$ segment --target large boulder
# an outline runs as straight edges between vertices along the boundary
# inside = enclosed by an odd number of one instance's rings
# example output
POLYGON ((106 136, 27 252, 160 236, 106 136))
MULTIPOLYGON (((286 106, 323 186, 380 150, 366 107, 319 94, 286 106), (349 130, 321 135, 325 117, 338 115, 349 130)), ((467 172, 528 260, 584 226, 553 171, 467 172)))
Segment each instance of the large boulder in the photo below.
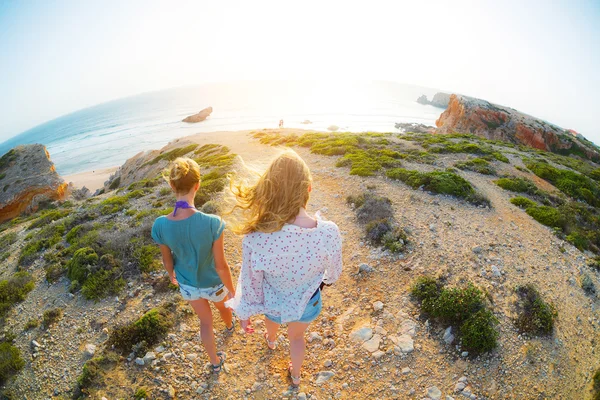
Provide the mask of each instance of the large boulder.
POLYGON ((493 140, 500 140, 561 154, 576 154, 597 162, 600 161, 600 150, 587 140, 574 136, 566 130, 542 120, 522 113, 510 108, 490 103, 484 100, 452 94, 448 107, 440 116, 436 122, 437 129, 435 133, 470 133, 493 140))
POLYGON ((194 123, 200 122, 205 120, 212 113, 213 109, 212 107, 207 107, 200 111, 199 113, 189 116, 182 120, 183 122, 194 123))
POLYGON ((427 105, 431 105, 440 108, 446 109, 449 103, 450 98, 450 94, 446 93, 438 92, 433 97, 431 101, 429 101, 426 95, 421 95, 416 101, 420 104, 427 105))
POLYGON ((15 147, 0 158, 0 223, 22 214, 36 211, 41 201, 60 200, 65 198, 68 185, 58 174, 48 152, 42 144, 29 144, 15 147))

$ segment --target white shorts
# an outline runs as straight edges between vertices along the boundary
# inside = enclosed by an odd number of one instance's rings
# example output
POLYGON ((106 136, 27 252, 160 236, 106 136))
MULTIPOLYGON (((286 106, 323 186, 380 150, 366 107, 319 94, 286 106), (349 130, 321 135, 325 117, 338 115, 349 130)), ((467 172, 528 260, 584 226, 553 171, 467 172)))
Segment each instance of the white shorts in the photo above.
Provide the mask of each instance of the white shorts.
POLYGON ((225 299, 229 292, 224 286, 223 284, 218 285, 214 287, 206 288, 198 288, 180 283, 179 284, 180 292, 185 301, 192 301, 200 299, 204 299, 215 302, 220 302, 225 299))

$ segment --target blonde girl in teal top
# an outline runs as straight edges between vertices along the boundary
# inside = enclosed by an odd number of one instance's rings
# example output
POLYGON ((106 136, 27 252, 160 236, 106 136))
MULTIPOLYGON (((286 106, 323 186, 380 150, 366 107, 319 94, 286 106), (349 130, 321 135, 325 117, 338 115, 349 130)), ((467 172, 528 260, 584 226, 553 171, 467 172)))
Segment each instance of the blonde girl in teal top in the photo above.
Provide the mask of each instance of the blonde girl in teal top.
POLYGON ((220 372, 225 358, 225 352, 217 352, 213 329, 213 319, 209 301, 213 302, 231 334, 234 330, 234 322, 231 310, 224 305, 225 300, 235 294, 230 270, 224 254, 224 241, 223 237, 224 223, 219 217, 202 213, 194 208, 194 197, 200 186, 200 169, 196 162, 188 158, 178 158, 172 162, 167 171, 169 183, 176 197, 175 209, 171 214, 157 218, 152 227, 152 237, 160 246, 164 266, 169 274, 172 283, 179 286, 182 297, 188 301, 200 319, 202 341, 215 373, 220 372))

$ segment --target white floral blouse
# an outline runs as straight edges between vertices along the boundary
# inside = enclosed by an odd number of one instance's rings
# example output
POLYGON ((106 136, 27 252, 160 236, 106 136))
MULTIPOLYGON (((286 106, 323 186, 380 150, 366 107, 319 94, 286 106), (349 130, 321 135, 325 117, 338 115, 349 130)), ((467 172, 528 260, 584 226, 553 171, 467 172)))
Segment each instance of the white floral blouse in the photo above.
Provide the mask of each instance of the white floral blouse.
POLYGON ((234 310, 239 318, 244 320, 253 315, 264 314, 281 318, 282 323, 295 321, 300 319, 310 299, 322 282, 330 284, 338 280, 342 271, 342 242, 339 230, 335 223, 323 220, 316 214, 317 226, 313 228, 304 228, 287 223, 280 231, 269 233, 255 232, 245 236, 243 240, 243 261, 235 298, 227 301, 226 305, 234 310))

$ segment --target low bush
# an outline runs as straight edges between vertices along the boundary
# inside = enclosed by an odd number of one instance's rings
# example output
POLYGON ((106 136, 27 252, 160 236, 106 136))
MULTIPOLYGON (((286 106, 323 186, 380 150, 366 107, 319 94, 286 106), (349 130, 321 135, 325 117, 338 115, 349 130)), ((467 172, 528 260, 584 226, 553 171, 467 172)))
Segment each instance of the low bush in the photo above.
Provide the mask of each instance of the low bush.
POLYGON ((367 193, 362 194, 362 204, 356 209, 356 213, 358 221, 363 224, 367 224, 372 221, 389 220, 393 219, 394 215, 390 198, 378 196, 372 193, 367 193))
POLYGON ((135 393, 134 396, 134 400, 148 400, 149 398, 149 396, 146 389, 144 388, 138 388, 135 393))
POLYGON ((65 209, 67 210, 46 210, 41 213, 39 217, 32 222, 27 229, 32 229, 45 226, 52 222, 59 220, 67 216, 71 213, 71 210, 65 209))
POLYGON ((97 265, 99 258, 93 248, 85 247, 77 250, 67 264, 67 276, 72 281, 78 281, 79 283, 83 283, 96 265, 97 265))
POLYGON ((195 150, 198 146, 198 144, 190 144, 190 145, 183 147, 176 148, 161 154, 143 165, 153 165, 159 162, 164 160, 166 161, 170 161, 174 160, 179 157, 185 156, 186 154, 190 153, 195 150))
POLYGON ((589 260, 588 265, 590 267, 594 269, 599 272, 600 272, 600 255, 589 260))
POLYGON ((403 252, 406 248, 407 242, 407 236, 404 230, 400 228, 396 227, 396 228, 388 232, 383 236, 382 241, 384 247, 393 253, 399 253, 403 252))
POLYGON ((215 214, 215 215, 219 214, 220 210, 219 204, 215 201, 207 201, 207 202, 203 204, 200 210, 204 213, 207 214, 215 214))
POLYGON ((67 270, 65 266, 59 263, 52 263, 54 264, 47 265, 45 268, 45 278, 48 283, 53 283, 57 281, 65 274, 67 270))
POLYGON ((10 257, 11 253, 9 252, 2 252, 4 253, 0 253, 0 262, 4 261, 10 257))
POLYGON ((537 206, 537 203, 533 201, 528 198, 520 196, 518 196, 514 198, 509 199, 512 204, 524 209, 537 206))
POLYGON ((553 305, 545 302, 537 290, 533 285, 530 284, 516 287, 518 299, 516 304, 517 316, 515 323, 517 327, 520 331, 534 335, 548 335, 552 333, 555 319, 557 314, 553 305))
POLYGON ((30 330, 36 328, 40 326, 40 321, 36 318, 28 320, 24 326, 24 330, 30 330))
POLYGON ((104 355, 90 359, 84 364, 81 375, 77 378, 77 387, 73 396, 77 399, 92 395, 91 390, 95 388, 100 387, 105 383, 104 378, 107 372, 115 367, 119 361, 119 356, 113 352, 109 352, 104 355))
POLYGON ((99 210, 102 215, 108 215, 115 214, 130 207, 128 203, 129 198, 126 196, 114 196, 106 199, 101 202, 98 207, 99 210))
POLYGON ((447 288, 438 280, 425 276, 416 279, 411 288, 411 294, 416 300, 420 301, 422 310, 426 313, 447 325, 459 326, 460 338, 464 347, 475 354, 492 350, 497 344, 498 333, 495 327, 498 322, 490 310, 486 309, 484 292, 469 283, 463 288, 447 288))
POLYGON ((383 243, 383 239, 386 234, 392 231, 392 227, 389 220, 384 219, 372 221, 367 224, 365 228, 366 234, 366 239, 372 244, 376 245, 380 245, 383 243))
POLYGON ((593 376, 592 383, 592 400, 600 400, 600 369, 598 369, 593 376))
POLYGON ((227 170, 231 168, 237 155, 230 152, 230 148, 226 146, 215 144, 207 144, 202 146, 193 153, 197 156, 194 160, 203 168, 210 168, 215 167, 227 170))
POLYGON ((454 164, 455 167, 464 170, 468 170, 472 171, 486 175, 496 175, 496 171, 489 161, 482 158, 476 158, 460 162, 454 164))
POLYGON ((40 252, 51 248, 61 241, 66 229, 63 222, 57 222, 49 225, 43 228, 33 236, 36 240, 31 241, 22 248, 18 263, 23 266, 29 266, 37 257, 40 252))
POLYGON ((387 176, 391 179, 400 180, 412 188, 417 189, 421 187, 425 190, 437 194, 445 194, 464 199, 469 202, 476 205, 490 205, 489 200, 477 193, 470 183, 455 173, 450 171, 445 171, 421 172, 414 170, 408 170, 401 168, 387 170, 387 176))
POLYGON ((477 353, 485 352, 493 350, 497 345, 497 340, 499 335, 495 327, 499 322, 492 312, 486 309, 482 309, 467 318, 460 328, 460 336, 463 347, 470 351, 477 353))
POLYGON ((9 279, 0 281, 0 318, 4 318, 9 309, 14 305, 25 300, 29 292, 30 292, 34 289, 35 285, 33 277, 27 272, 21 271, 16 273, 11 277, 9 279))
POLYGON ((166 304, 150 310, 137 320, 128 324, 119 327, 112 331, 107 341, 108 347, 112 346, 123 355, 128 354, 135 349, 137 354, 144 354, 147 349, 156 344, 165 336, 174 323, 174 318, 175 306, 171 304, 166 304))
POLYGON ((152 244, 140 246, 134 250, 134 256, 138 262, 139 266, 141 272, 150 272, 158 270, 162 267, 160 260, 156 258, 160 255, 160 251, 159 246, 152 244))
POLYGON ((0 345, 0 383, 4 383, 11 377, 16 374, 24 367, 25 363, 21 355, 19 348, 15 346, 8 342, 2 342, 0 345))
POLYGON ((3 249, 7 249, 13 244, 17 241, 18 236, 16 232, 11 232, 0 237, 0 248, 3 249))
POLYGON ((542 224, 550 227, 554 227, 558 228, 562 227, 565 222, 563 216, 558 209, 548 206, 531 206, 526 209, 527 214, 528 214, 537 221, 542 224))
POLYGON ((61 319, 63 315, 63 311, 62 308, 55 308, 45 311, 43 314, 42 320, 42 324, 45 329, 47 329, 53 325, 61 319))
POLYGON ((506 177, 496 180, 495 182, 497 185, 506 190, 519 193, 525 193, 533 195, 537 195, 539 193, 539 189, 537 187, 533 182, 528 179, 520 177, 506 177))
POLYGON ((581 286, 585 293, 591 296, 595 295, 596 291, 595 285, 589 275, 585 274, 581 277, 581 286))

